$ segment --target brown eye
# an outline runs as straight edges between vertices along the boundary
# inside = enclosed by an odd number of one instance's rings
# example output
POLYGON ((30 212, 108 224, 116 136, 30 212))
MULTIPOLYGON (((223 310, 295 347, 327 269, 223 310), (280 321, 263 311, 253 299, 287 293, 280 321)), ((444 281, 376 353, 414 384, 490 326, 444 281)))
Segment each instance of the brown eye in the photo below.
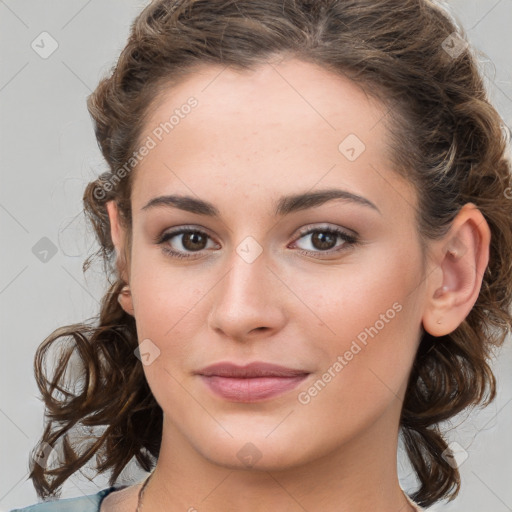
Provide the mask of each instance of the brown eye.
POLYGON ((316 231, 311 238, 311 242, 314 247, 321 250, 330 249, 334 247, 339 236, 328 231, 316 231))
POLYGON ((303 231, 299 240, 309 240, 309 243, 302 247, 296 242, 302 253, 309 255, 320 255, 325 254, 327 255, 337 253, 357 245, 359 239, 354 235, 350 234, 345 231, 338 228, 325 228, 320 227, 303 231), (342 243, 337 243, 339 239, 342 243))
POLYGON ((204 249, 206 247, 207 239, 208 237, 203 235, 201 232, 187 232, 182 234, 182 244, 185 249, 192 251, 196 251, 204 249))
POLYGON ((193 253, 197 253, 199 257, 201 252, 208 248, 208 242, 211 241, 211 237, 202 231, 195 229, 182 228, 175 231, 165 233, 155 242, 159 245, 162 245, 162 250, 167 254, 173 257, 180 258, 185 258, 196 257, 193 253))

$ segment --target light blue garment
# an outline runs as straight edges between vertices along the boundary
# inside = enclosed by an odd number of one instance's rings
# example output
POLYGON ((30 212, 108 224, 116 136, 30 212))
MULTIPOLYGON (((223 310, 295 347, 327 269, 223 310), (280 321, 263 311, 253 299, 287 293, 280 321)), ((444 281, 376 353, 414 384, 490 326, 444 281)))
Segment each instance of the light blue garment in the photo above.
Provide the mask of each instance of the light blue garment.
POLYGON ((75 498, 62 499, 44 502, 29 506, 24 508, 11 510, 11 512, 99 512, 103 498, 112 492, 125 488, 127 486, 117 486, 102 490, 96 494, 92 495, 75 498))

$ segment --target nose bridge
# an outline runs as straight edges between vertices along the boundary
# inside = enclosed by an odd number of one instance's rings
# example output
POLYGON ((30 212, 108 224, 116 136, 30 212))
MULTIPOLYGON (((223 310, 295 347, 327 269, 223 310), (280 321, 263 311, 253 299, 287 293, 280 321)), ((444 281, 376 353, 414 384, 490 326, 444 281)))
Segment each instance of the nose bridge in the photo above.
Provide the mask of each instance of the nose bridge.
POLYGON ((213 329, 222 331, 226 336, 241 339, 255 329, 264 328, 271 330, 278 329, 284 320, 283 305, 280 300, 279 281, 268 267, 268 260, 260 245, 256 245, 255 241, 246 239, 236 247, 229 261, 229 270, 224 276, 218 286, 214 304, 210 316, 210 324, 213 329))

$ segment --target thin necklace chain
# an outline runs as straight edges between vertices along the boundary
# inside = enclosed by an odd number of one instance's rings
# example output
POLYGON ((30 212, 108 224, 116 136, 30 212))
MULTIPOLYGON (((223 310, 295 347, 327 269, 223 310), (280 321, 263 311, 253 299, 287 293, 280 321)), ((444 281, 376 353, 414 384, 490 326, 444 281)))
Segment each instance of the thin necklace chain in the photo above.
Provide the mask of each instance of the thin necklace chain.
POLYGON ((139 492, 137 505, 136 512, 141 512, 142 510, 142 499, 147 485, 153 473, 151 473, 146 479, 139 492))

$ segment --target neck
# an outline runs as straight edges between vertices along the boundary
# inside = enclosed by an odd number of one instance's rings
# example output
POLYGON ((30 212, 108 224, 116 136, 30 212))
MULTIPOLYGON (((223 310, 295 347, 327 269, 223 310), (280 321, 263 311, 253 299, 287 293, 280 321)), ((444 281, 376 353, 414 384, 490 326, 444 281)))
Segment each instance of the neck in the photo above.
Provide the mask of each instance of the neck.
POLYGON ((206 457, 193 447, 168 418, 164 418, 163 440, 158 463, 144 496, 144 510, 154 512, 164 511, 171 512, 201 510, 212 512, 261 512, 271 510, 290 512, 321 509, 326 512, 364 512, 378 509, 383 512, 400 510, 404 512, 414 510, 403 493, 398 481, 397 462, 398 424, 389 424, 397 414, 388 414, 380 418, 364 432, 334 450, 328 449, 320 456, 312 460, 306 456, 304 462, 287 467, 266 467, 260 464, 253 468, 244 467, 240 464, 217 464, 212 456, 206 457))

